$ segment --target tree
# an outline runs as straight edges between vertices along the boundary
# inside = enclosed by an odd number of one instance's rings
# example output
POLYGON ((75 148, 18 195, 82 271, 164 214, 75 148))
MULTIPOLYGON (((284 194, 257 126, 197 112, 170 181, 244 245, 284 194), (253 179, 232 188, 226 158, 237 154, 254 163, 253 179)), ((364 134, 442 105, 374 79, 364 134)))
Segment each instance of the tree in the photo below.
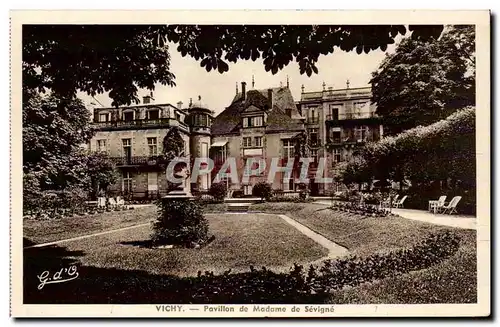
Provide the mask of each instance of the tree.
POLYGON ((43 97, 35 92, 23 92, 23 170, 25 174, 31 174, 30 179, 35 178, 41 190, 60 190, 72 184, 82 185, 88 182, 85 172, 85 155, 81 146, 89 141, 93 135, 93 131, 90 126, 90 113, 79 99, 62 99, 52 95, 43 97))
POLYGON ((403 39, 396 49, 395 53, 387 56, 381 64, 378 70, 372 73, 371 81, 373 96, 372 100, 377 106, 377 113, 383 117, 386 134, 395 134, 419 125, 427 125, 445 118, 458 109, 475 105, 475 33, 474 26, 451 26, 446 29, 441 37, 425 41, 409 38, 403 39))
POLYGON ((115 166, 114 162, 110 159, 108 155, 104 153, 91 153, 86 156, 86 174, 89 176, 92 189, 96 192, 99 190, 106 190, 108 186, 116 182, 118 175, 115 166))
POLYGON ((355 49, 358 54, 379 49, 385 51, 398 35, 405 35, 407 30, 412 31, 412 39, 421 40, 438 37, 443 30, 443 25, 411 25, 407 28, 403 25, 178 25, 47 25, 23 25, 23 88, 40 91, 50 90, 57 95, 72 98, 78 90, 93 95, 108 92, 114 106, 126 105, 139 102, 138 88, 153 90, 155 83, 175 86, 175 77, 169 70, 170 60, 168 42, 177 44, 177 49, 183 56, 188 55, 199 61, 207 71, 216 70, 221 74, 229 70, 228 62, 262 58, 266 70, 275 74, 294 60, 299 64, 300 73, 310 76, 318 71, 316 64, 320 55, 327 55, 337 48, 343 51, 351 51, 355 49))

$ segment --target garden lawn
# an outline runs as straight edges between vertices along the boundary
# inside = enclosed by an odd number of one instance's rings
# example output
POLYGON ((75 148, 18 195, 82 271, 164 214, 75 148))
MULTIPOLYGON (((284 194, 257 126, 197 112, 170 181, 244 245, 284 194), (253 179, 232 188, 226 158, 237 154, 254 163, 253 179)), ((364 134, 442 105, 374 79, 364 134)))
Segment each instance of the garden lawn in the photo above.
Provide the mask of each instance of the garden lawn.
POLYGON ((46 220, 23 219, 23 237, 34 243, 45 243, 96 233, 127 227, 149 222, 156 218, 157 207, 153 205, 141 207, 131 210, 99 213, 94 215, 81 216, 69 218, 46 220))
POLYGON ((357 287, 347 288, 337 292, 331 297, 330 303, 355 304, 416 304, 439 303, 477 303, 477 270, 476 247, 476 232, 471 230, 454 230, 462 239, 458 252, 446 261, 426 269, 361 285, 357 287))
POLYGON ((144 226, 65 243, 61 243, 70 253, 78 253, 78 260, 82 265, 103 268, 114 268, 122 270, 141 270, 153 274, 164 274, 182 276, 196 275, 198 271, 212 271, 218 275, 230 269, 234 272, 243 271, 248 271, 250 266, 254 266, 260 269, 262 265, 269 269, 289 271, 294 263, 305 264, 327 255, 328 251, 301 233, 277 216, 257 214, 241 215, 216 214, 207 216, 210 226, 210 233, 215 235, 215 240, 205 247, 198 249, 179 248, 175 249, 152 249, 140 245, 140 241, 147 241, 151 233, 150 226, 144 226))
POLYGON ((441 263, 429 268, 390 278, 384 279, 354 287, 346 288, 335 293, 330 300, 331 303, 346 304, 360 304, 383 303, 390 304, 413 303, 477 303, 477 286, 476 231, 443 226, 397 217, 375 218, 365 218, 354 214, 329 210, 326 205, 287 203, 266 203, 252 206, 252 210, 256 209, 269 212, 283 212, 313 230, 334 242, 347 248, 351 254, 362 256, 369 255, 375 252, 383 253, 400 248, 407 248, 417 243, 431 233, 442 231, 451 231, 459 236, 461 240, 460 247, 457 253, 450 258, 441 263))
POLYGON ((270 203, 265 205, 255 205, 263 211, 275 212, 280 211, 339 245, 346 247, 351 254, 365 256, 376 252, 384 253, 401 248, 410 247, 431 233, 453 229, 448 227, 407 219, 398 216, 379 218, 381 217, 364 217, 351 213, 329 210, 326 205, 287 203, 270 203))

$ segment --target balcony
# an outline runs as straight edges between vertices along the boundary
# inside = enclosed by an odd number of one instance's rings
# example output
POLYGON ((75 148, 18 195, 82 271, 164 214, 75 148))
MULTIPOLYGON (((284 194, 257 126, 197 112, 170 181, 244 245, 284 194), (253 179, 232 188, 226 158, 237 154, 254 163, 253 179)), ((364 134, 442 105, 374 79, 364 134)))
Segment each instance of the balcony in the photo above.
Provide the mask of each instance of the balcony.
POLYGON ((318 140, 311 140, 311 138, 308 142, 308 145, 313 148, 321 147, 322 145, 322 144, 321 140, 317 139, 318 140))
POLYGON ((131 156, 129 157, 111 157, 110 159, 114 162, 117 167, 132 166, 156 166, 161 163, 164 163, 162 157, 160 156, 131 156))
POLYGON ((327 115, 325 122, 329 125, 348 125, 363 124, 378 123, 380 118, 375 112, 350 112, 352 113, 347 113, 335 115, 327 115))
POLYGON ((158 128, 167 127, 171 127, 175 126, 186 132, 190 131, 189 130, 187 125, 173 118, 160 118, 158 119, 140 119, 127 121, 123 120, 112 121, 98 122, 94 122, 93 125, 97 130, 106 131, 116 130, 145 129, 158 128))
POLYGON ((319 117, 315 116, 316 117, 307 117, 306 120, 306 124, 319 124, 319 117))

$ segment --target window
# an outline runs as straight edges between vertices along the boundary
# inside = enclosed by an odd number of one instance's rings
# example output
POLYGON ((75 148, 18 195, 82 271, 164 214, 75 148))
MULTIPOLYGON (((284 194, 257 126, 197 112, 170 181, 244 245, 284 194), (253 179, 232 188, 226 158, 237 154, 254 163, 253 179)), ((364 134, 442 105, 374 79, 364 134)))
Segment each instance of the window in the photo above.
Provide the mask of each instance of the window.
POLYGON ((263 126, 263 121, 262 116, 258 116, 254 117, 247 117, 243 118, 243 127, 258 127, 263 126))
POLYGON ((311 149, 310 155, 311 153, 311 158, 313 159, 315 164, 318 163, 318 150, 314 149, 312 151, 311 149))
POLYGON ((283 139, 283 158, 287 158, 295 156, 294 155, 294 146, 293 142, 289 139, 285 139, 284 141, 283 139))
POLYGON ((308 130, 309 134, 310 145, 317 145, 319 143, 318 136, 318 128, 312 128, 308 130))
POLYGON ((181 121, 181 117, 180 114, 176 113, 176 119, 177 121, 181 121))
POLYGON ((154 192, 158 191, 158 173, 156 172, 148 172, 147 175, 148 184, 147 186, 148 188, 148 192, 154 192))
POLYGON ((122 191, 125 193, 130 193, 132 190, 132 177, 130 173, 131 172, 123 172, 122 181, 122 191))
POLYGON ((243 137, 243 147, 250 147, 252 146, 251 137, 243 137))
POLYGON ((262 147, 262 137, 259 136, 254 138, 254 142, 256 147, 262 147))
POLYGON ((311 123, 317 123, 317 119, 316 112, 315 108, 310 108, 309 113, 308 122, 311 123))
POLYGON ((292 109, 286 109, 285 111, 287 116, 291 117, 292 115, 292 109))
POLYGON ((126 121, 130 121, 134 120, 134 112, 132 111, 127 111, 123 112, 123 120, 126 121))
POLYGON ((356 127, 355 128, 355 137, 357 141, 366 141, 368 136, 368 126, 358 126, 356 127))
POLYGON ((338 163, 342 161, 341 150, 342 149, 333 149, 332 154, 332 162, 334 163, 338 163))
POLYGON ((129 138, 125 139, 122 139, 122 142, 123 156, 127 158, 131 158, 132 152, 131 139, 129 138))
POLYGON ((339 131, 332 131, 331 134, 331 142, 334 143, 341 143, 341 132, 339 131))
POLYGON ((149 150, 149 154, 150 156, 154 156, 158 154, 157 139, 156 137, 148 137, 147 140, 149 150))
POLYGON ((329 109, 328 118, 329 119, 334 120, 338 120, 339 118, 339 116, 340 106, 336 105, 330 105, 329 109))
POLYGON ((97 151, 100 152, 107 152, 106 141, 107 140, 97 140, 97 151))
POLYGON ((158 119, 159 119, 159 110, 150 110, 148 111, 147 112, 147 119, 153 120, 158 119))
POLYGON ((99 122, 105 122, 109 121, 109 115, 110 117, 109 113, 103 113, 99 114, 99 122))
POLYGON ((258 127, 263 125, 262 120, 262 116, 257 116, 259 117, 253 117, 253 126, 257 126, 258 127))

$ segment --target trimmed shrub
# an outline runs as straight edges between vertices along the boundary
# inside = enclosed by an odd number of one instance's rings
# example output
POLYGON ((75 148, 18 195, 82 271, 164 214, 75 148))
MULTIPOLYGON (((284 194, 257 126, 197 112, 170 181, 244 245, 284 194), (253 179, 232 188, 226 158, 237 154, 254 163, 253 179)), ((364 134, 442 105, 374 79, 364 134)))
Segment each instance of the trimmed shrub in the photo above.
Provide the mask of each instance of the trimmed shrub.
POLYGON ((273 192, 271 185, 267 183, 263 182, 258 182, 253 186, 252 191, 252 195, 253 195, 262 199, 263 200, 268 200, 272 198, 273 192))
MULTIPOLYGON (((409 249, 404 249, 382 254, 374 254, 364 258, 352 257, 325 262, 319 269, 312 267, 306 270, 302 266, 296 265, 287 273, 276 273, 265 268, 257 269, 250 267, 250 271, 242 273, 232 273, 228 271, 220 275, 206 271, 194 277, 181 277, 145 274, 134 270, 132 279, 129 271, 82 266, 80 271, 82 277, 64 285, 64 292, 26 292, 26 303, 143 303, 202 304, 262 304, 323 303, 328 300, 332 292, 347 286, 356 286, 363 283, 390 277, 433 266, 455 254, 459 246, 459 238, 454 234, 446 232, 436 235, 432 235, 409 249), (89 288, 84 286, 94 282, 100 276, 108 281, 98 288, 89 288), (89 290, 82 295, 80 289, 89 290)), ((24 262, 30 265, 40 259, 40 249, 26 251, 28 259, 24 262)), ((38 286, 34 283, 29 289, 34 289, 38 286)), ((27 283, 32 283, 33 279, 27 279, 27 283)))
POLYGON ((340 259, 333 261, 329 260, 325 261, 317 274, 310 281, 312 289, 316 292, 330 293, 331 291, 340 289, 346 286, 356 286, 362 283, 403 274, 408 272, 427 268, 444 260, 456 253, 459 247, 460 241, 459 237, 449 232, 444 232, 437 234, 433 234, 419 243, 408 249, 401 249, 385 254, 373 254, 367 257, 361 258, 355 256, 344 259, 340 259))
POLYGON ((218 182, 220 183, 213 183, 210 188, 209 193, 214 198, 216 202, 223 202, 227 194, 227 187, 226 183, 222 182, 218 182))
POLYGON ((208 223, 203 214, 202 207, 194 201, 188 200, 184 200, 160 199, 157 203, 159 209, 157 219, 153 224, 153 229, 152 240, 154 245, 177 245, 185 247, 198 247, 203 245, 209 240, 208 231, 208 223))

